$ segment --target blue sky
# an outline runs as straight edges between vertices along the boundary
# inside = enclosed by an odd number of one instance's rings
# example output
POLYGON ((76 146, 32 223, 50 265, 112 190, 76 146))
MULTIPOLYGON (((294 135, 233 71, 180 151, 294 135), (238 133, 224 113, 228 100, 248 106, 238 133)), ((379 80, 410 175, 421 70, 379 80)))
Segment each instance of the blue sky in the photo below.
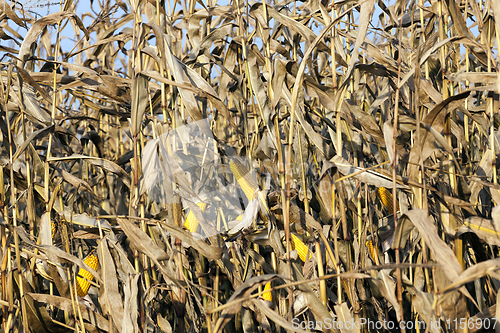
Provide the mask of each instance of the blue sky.
MULTIPOLYGON (((60 2, 53 0, 29 0, 24 2, 24 9, 30 12, 34 16, 40 18, 51 13, 54 13, 60 10, 60 2)), ((77 2, 76 12, 82 19, 85 26, 89 26, 93 22, 93 18, 84 14, 88 13, 95 17, 100 10, 99 4, 99 0, 93 0, 93 11, 91 10, 90 1, 81 0, 77 2)), ((76 42, 73 29, 70 24, 67 24, 65 29, 62 32, 61 46, 65 52, 70 51, 74 46, 76 42)), ((54 44, 56 37, 56 28, 52 26, 49 31, 51 31, 52 41, 54 44)), ((112 16, 115 18, 120 17, 124 12, 120 9, 112 16)), ((224 0, 222 1, 216 1, 217 5, 228 5, 228 0, 224 0)), ((25 29, 20 28, 18 31, 22 36, 26 33, 25 29)), ((318 33, 321 29, 312 27, 314 32, 318 33)), ((126 27, 131 27, 131 22, 120 29, 119 31, 126 27)), ((174 1, 170 0, 170 8, 173 8, 174 1)), ((176 8, 176 12, 182 7, 177 3, 176 8)), ((91 36, 95 42, 96 36, 94 32, 91 36)), ((378 20, 378 13, 373 18, 374 20, 378 20)), ((355 11, 355 17, 357 20, 358 13, 355 11)), ((201 9, 201 6, 197 3, 196 7, 201 9)), ((125 48, 128 49, 130 45, 130 41, 125 48)), ((273 22, 271 21, 269 26, 273 27, 273 22)), ((257 39, 256 43, 259 44, 261 40, 257 39)), ((13 43, 9 47, 16 47, 13 43)), ((114 1, 111 2, 113 5, 114 1)))
MULTIPOLYGON (((60 2, 55 0, 28 0, 24 2, 24 9, 35 15, 39 18, 48 14, 56 12, 60 10, 60 2)), ((93 0, 93 11, 90 5, 90 0, 75 1, 77 3, 76 12, 83 20, 84 26, 88 26, 93 23, 93 18, 99 13, 100 9, 99 2, 104 2, 104 0, 93 0), (93 17, 87 14, 91 14, 93 17)), ((68 23, 62 33, 61 45, 64 52, 68 52, 74 47, 76 42, 72 25, 68 23)), ((369 29, 369 38, 373 39, 374 27, 380 27, 379 16, 382 12, 377 4, 372 19, 372 25, 369 29)), ((55 27, 49 27, 53 44, 56 38, 55 27)), ((115 18, 119 17, 125 13, 120 9, 112 15, 115 18)), ((6 43, 9 47, 18 49, 17 45, 10 41, 6 43)), ((25 35, 27 31, 23 28, 17 28, 20 35, 25 35)), ((228 0, 217 1, 217 5, 226 5, 228 0)), ((478 35, 477 26, 474 26, 471 30, 473 34, 478 35)), ((383 2, 388 6, 396 0, 387 0, 383 2)), ((473 22, 468 19, 467 26, 473 26, 473 22)), ((314 33, 318 33, 320 29, 312 27, 314 33)), ((354 12, 356 22, 359 13, 355 10, 354 12)), ((130 23, 118 30, 120 31, 126 27, 132 27, 130 23)), ((170 0, 170 8, 173 8, 174 0, 170 0)), ((130 42, 124 47, 128 50, 131 47, 130 42)), ((256 38, 255 43, 260 46, 260 40, 256 38)), ((91 36, 95 42, 96 36, 94 32, 91 36)), ((465 53, 462 46, 460 50, 463 55, 465 53)), ((177 4, 176 11, 182 8, 177 4)), ((112 5, 116 1, 111 1, 112 5)), ((72 63, 72 58, 68 60, 72 63)), ((427 1, 426 6, 430 5, 427 1)), ((198 8, 202 6, 197 4, 198 8)), ((212 0, 212 4, 216 1, 212 0)), ((270 26, 273 26, 272 21, 270 26)))

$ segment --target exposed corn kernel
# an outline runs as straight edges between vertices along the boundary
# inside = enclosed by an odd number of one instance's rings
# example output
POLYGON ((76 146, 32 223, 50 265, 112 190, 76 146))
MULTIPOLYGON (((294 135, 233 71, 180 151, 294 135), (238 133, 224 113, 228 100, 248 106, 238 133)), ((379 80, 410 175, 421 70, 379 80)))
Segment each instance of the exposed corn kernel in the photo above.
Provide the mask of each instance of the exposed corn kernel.
MULTIPOLYGON (((198 228, 199 224, 199 222, 196 217, 192 211, 190 211, 187 216, 184 226, 191 232, 195 232, 198 228)), ((206 203, 202 202, 197 203, 197 205, 203 211, 205 211, 206 205, 206 203)))
POLYGON ((366 245, 368 248, 368 250, 372 258, 378 266, 380 264, 376 250, 374 247, 373 242, 372 240, 368 240, 366 243, 366 245))
POLYGON ((291 244, 294 250, 297 250, 298 255, 300 259, 304 262, 305 262, 307 258, 311 258, 312 256, 310 251, 309 250, 308 246, 305 245, 296 235, 292 234, 291 235, 291 244), (309 254, 309 255, 306 254, 310 253, 309 254))
POLYGON ((252 177, 250 173, 245 167, 242 163, 237 160, 231 160, 229 164, 230 164, 230 168, 233 174, 249 201, 250 201, 254 198, 255 192, 259 189, 258 185, 252 177))
MULTIPOLYGON (((80 297, 84 297, 88 292, 90 286, 90 282, 95 278, 91 273, 81 267, 76 278, 77 295, 80 297)), ((98 265, 98 258, 95 253, 95 251, 91 251, 87 256, 84 261, 88 266, 95 270, 97 269, 98 265)))
POLYGON ((271 282, 269 282, 265 285, 264 289, 265 293, 262 294, 262 297, 267 301, 272 302, 272 294, 270 290, 271 288, 271 282))
MULTIPOLYGON (((384 187, 378 187, 377 190, 377 195, 386 209, 389 211, 387 212, 393 213, 393 198, 392 194, 389 190, 384 187)), ((399 204, 397 204, 397 210, 399 210, 399 204)))
POLYGON ((57 228, 56 223, 52 222, 51 223, 51 235, 52 239, 54 239, 57 231, 57 228))
POLYGON ((369 239, 366 243, 366 245, 368 248, 370 254, 372 258, 375 258, 375 254, 373 246, 373 242, 370 240, 369 239))

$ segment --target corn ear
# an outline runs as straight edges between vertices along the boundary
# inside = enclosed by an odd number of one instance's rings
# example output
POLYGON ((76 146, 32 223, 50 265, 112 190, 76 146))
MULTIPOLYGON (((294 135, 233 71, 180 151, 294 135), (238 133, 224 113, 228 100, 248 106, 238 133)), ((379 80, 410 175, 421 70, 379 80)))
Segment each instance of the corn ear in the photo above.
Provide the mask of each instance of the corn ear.
MULTIPOLYGON (((190 232, 196 232, 197 228, 198 230, 199 222, 196 217, 192 211, 191 210, 188 214, 185 222, 184 225, 190 232)), ((204 211, 206 207, 206 203, 202 202, 197 203, 198 207, 203 211, 204 211)))
POLYGON ((297 250, 299 258, 304 262, 308 259, 311 259, 312 256, 307 245, 304 244, 296 235, 292 234, 291 235, 291 243, 294 250, 297 250), (309 254, 309 255, 306 254, 310 253, 309 254))
POLYGON ((51 223, 51 235, 52 239, 54 239, 56 235, 57 229, 56 223, 52 222, 51 223))
POLYGON ((372 239, 368 239, 370 240, 367 240, 366 245, 370 254, 376 265, 380 265, 380 261, 379 261, 377 249, 374 246, 373 240, 372 239))
POLYGON ((237 160, 231 160, 229 164, 230 164, 230 168, 233 174, 246 196, 249 201, 253 200, 255 193, 259 188, 258 185, 252 177, 250 173, 245 167, 242 163, 237 160))
MULTIPOLYGON (((88 292, 90 285, 90 281, 92 281, 94 277, 91 273, 81 267, 76 278, 77 295, 80 297, 84 297, 88 292)), ((90 252, 84 261, 88 266, 95 270, 97 269, 98 265, 98 258, 95 253, 95 251, 90 252)))
POLYGON ((269 282, 265 285, 264 289, 265 293, 262 294, 262 297, 267 301, 272 302, 272 294, 270 290, 271 288, 271 282, 269 282))
MULTIPOLYGON (((392 194, 389 190, 384 187, 378 187, 377 190, 377 195, 380 200, 386 209, 391 213, 393 213, 393 198, 392 194)), ((397 209, 399 212, 399 204, 397 204, 397 209)))
POLYGON ((366 245, 368 248, 370 254, 372 258, 375 258, 375 253, 373 245, 373 242, 370 240, 369 239, 366 243, 366 245))

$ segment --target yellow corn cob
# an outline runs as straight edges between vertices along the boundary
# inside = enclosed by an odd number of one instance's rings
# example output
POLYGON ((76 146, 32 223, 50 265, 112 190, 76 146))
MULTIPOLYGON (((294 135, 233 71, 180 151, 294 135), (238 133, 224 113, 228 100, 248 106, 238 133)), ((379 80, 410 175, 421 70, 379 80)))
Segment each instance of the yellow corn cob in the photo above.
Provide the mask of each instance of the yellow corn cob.
MULTIPOLYGON (((94 276, 86 270, 81 267, 76 278, 77 292, 78 297, 84 297, 88 292, 90 285, 89 281, 93 281, 94 276)), ((84 261, 88 266, 95 270, 97 269, 98 265, 98 258, 95 253, 95 251, 88 254, 84 261)))
POLYGON ((51 222, 51 236, 53 240, 55 236, 57 231, 57 227, 55 223, 53 222, 51 222))
POLYGON ((265 293, 262 294, 262 297, 267 301, 272 302, 272 295, 271 291, 269 291, 271 288, 271 282, 269 282, 265 285, 264 289, 265 293))
POLYGON ((312 257, 308 247, 295 235, 291 233, 291 244, 294 250, 297 250, 299 258, 304 262, 305 262, 307 258, 311 258, 312 257), (307 256, 308 251, 309 252, 309 256, 307 256))
MULTIPOLYGON (((197 228, 198 230, 199 222, 192 211, 191 210, 188 214, 185 222, 184 225, 190 232, 196 232, 197 228)), ((196 203, 201 210, 204 211, 206 207, 206 203, 202 202, 196 203)))
POLYGON ((372 240, 368 240, 366 243, 367 246, 370 254, 373 259, 378 266, 380 264, 378 256, 376 250, 373 245, 373 241, 372 240))
POLYGON ((230 161, 230 168, 233 174, 249 201, 253 199, 256 191, 259 187, 255 180, 251 176, 250 172, 246 169, 244 165, 235 159, 230 161))
POLYGON ((366 245, 368 248, 370 254, 372 258, 375 258, 375 254, 373 244, 374 243, 370 240, 369 239, 366 243, 366 245))
MULTIPOLYGON (((393 198, 392 194, 389 190, 384 187, 378 187, 377 190, 377 195, 386 209, 392 214, 393 212, 393 198)), ((399 212, 399 204, 397 204, 397 209, 399 212)))

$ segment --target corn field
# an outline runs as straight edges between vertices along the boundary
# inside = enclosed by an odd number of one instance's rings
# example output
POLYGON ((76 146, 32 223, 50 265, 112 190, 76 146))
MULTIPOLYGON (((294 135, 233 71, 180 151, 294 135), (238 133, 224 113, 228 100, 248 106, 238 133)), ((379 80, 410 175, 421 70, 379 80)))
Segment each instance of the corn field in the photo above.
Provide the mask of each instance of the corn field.
POLYGON ((0 306, 1 330, 5 332, 380 332, 492 332, 500 315, 500 187, 498 179, 500 144, 499 92, 500 0, 451 0, 227 1, 104 0, 24 1, 0 0, 0 306))

